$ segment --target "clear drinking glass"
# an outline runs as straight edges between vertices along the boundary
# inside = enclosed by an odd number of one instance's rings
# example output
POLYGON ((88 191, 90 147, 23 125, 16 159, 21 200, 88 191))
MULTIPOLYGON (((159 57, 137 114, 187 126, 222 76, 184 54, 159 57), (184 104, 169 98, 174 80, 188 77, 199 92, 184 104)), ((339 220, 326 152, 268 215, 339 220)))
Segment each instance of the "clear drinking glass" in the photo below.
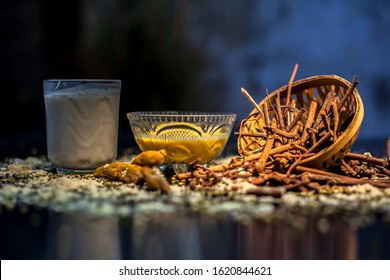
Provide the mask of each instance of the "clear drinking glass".
POLYGON ((111 162, 115 159, 117 154, 118 132, 118 121, 121 84, 121 80, 77 79, 51 79, 43 81, 45 108, 46 116, 47 150, 48 159, 53 163, 56 168, 58 173, 93 173, 97 167, 111 162))

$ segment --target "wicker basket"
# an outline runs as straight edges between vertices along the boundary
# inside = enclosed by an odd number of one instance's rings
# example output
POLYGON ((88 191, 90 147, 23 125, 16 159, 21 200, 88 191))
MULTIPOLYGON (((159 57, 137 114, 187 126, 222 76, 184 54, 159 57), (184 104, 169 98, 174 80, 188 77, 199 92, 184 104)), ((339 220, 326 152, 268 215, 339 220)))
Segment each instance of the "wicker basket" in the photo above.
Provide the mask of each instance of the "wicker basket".
MULTIPOLYGON (((286 85, 274 91, 265 98, 258 104, 261 109, 268 108, 268 113, 270 118, 274 117, 276 113, 275 109, 277 96, 279 96, 280 103, 285 104, 289 96, 289 100, 294 100, 296 109, 304 108, 308 109, 312 101, 318 102, 317 110, 317 114, 329 92, 335 92, 337 100, 341 100, 353 83, 335 75, 322 75, 307 78, 293 82, 290 86, 290 94, 288 94, 289 85, 286 85)), ((352 93, 344 104, 343 112, 339 118, 339 125, 340 129, 339 134, 335 141, 328 145, 323 147, 313 155, 301 160, 299 164, 322 169, 329 169, 339 164, 356 139, 364 116, 364 107, 358 91, 355 86, 352 93)), ((248 137, 238 137, 238 152, 244 157, 256 153, 260 153, 265 144, 266 139, 262 138, 255 138, 247 135, 258 133, 262 131, 265 125, 265 120, 258 117, 258 110, 254 109, 241 125, 240 131, 248 137), (256 121, 254 118, 257 113, 256 121)))

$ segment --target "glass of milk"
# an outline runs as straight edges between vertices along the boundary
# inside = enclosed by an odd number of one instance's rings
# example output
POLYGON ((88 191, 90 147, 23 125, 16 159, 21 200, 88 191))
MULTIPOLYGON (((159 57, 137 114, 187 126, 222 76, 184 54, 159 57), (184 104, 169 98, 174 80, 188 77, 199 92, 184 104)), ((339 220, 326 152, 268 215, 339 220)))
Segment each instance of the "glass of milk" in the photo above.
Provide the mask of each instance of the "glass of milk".
POLYGON ((66 79, 51 79, 43 81, 45 107, 46 117, 47 151, 48 158, 54 165, 59 173, 93 173, 97 167, 111 162, 115 159, 117 154, 118 132, 118 121, 121 84, 121 80, 79 79, 74 80, 66 79))

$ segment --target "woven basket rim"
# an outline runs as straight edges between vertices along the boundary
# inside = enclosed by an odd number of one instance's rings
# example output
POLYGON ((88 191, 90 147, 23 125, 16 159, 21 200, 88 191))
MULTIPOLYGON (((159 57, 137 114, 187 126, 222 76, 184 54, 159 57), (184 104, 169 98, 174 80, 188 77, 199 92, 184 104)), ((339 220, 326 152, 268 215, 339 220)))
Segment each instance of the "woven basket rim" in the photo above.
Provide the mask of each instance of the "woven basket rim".
MULTIPOLYGON (((336 81, 340 86, 340 84, 344 85, 348 87, 351 85, 351 82, 337 75, 333 74, 329 75, 320 75, 307 77, 293 82, 291 85, 292 90, 293 89, 304 85, 304 88, 309 88, 305 85, 310 84, 310 87, 312 87, 325 84, 325 82, 331 83, 336 81)), ((263 103, 275 95, 279 92, 282 92, 287 90, 288 86, 288 84, 286 84, 276 89, 269 94, 258 103, 259 105, 263 103)), ((251 112, 250 114, 257 112, 257 109, 254 108, 251 112)), ((355 95, 356 91, 359 94, 358 90, 355 88, 353 92, 355 95)))

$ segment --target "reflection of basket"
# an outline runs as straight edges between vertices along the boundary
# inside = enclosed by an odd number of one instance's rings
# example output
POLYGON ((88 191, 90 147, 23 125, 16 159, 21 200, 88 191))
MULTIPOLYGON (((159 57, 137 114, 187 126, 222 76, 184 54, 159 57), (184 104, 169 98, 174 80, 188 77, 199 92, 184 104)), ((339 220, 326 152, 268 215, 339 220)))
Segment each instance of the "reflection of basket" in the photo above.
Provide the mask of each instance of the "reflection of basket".
MULTIPOLYGON (((280 104, 286 104, 287 99, 294 100, 295 104, 294 110, 298 110, 302 108, 308 109, 313 100, 319 103, 316 110, 318 114, 325 99, 329 92, 333 92, 336 96, 337 101, 340 101, 352 85, 350 82, 336 75, 324 75, 310 77, 294 82, 290 85, 292 93, 288 94, 289 86, 286 85, 276 90, 270 94, 259 103, 260 109, 268 108, 269 119, 276 116, 276 100, 279 96, 280 104)), ((363 119, 364 113, 363 104, 357 89, 352 87, 353 91, 343 105, 343 109, 339 117, 339 134, 335 141, 331 142, 324 146, 313 155, 301 159, 299 164, 324 169, 328 169, 339 164, 346 153, 349 152, 350 148, 356 139, 363 119)), ((244 157, 262 152, 265 144, 266 138, 252 137, 249 135, 264 132, 265 121, 264 118, 259 118, 257 109, 254 109, 241 125, 239 133, 247 137, 238 137, 238 152, 244 157)))

